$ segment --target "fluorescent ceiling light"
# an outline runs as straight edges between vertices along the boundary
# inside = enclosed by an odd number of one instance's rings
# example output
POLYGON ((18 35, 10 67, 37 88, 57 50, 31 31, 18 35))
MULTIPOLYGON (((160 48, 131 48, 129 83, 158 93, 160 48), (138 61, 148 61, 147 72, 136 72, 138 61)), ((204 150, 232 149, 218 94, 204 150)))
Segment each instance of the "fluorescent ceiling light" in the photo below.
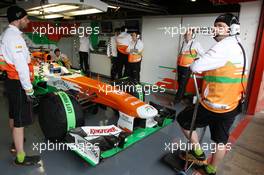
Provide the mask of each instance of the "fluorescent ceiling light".
POLYGON ((119 7, 108 5, 108 8, 112 8, 115 9, 119 7))
POLYGON ((37 18, 46 19, 51 19, 65 17, 63 15, 59 14, 53 14, 49 15, 37 16, 36 15, 37 18))
POLYGON ((55 13, 71 10, 78 9, 79 7, 80 6, 72 5, 59 5, 50 7, 47 8, 43 8, 43 11, 42 9, 30 11, 26 12, 30 15, 34 15, 32 16, 42 14, 44 11, 44 14, 49 13, 55 13))
POLYGON ((44 8, 44 12, 47 13, 53 13, 65 11, 77 9, 79 8, 79 6, 71 5, 57 5, 59 6, 47 7, 49 8, 44 8))
POLYGON ((42 13, 43 12, 38 10, 34 10, 32 11, 28 11, 27 14, 31 16, 41 15, 42 13))
POLYGON ((48 5, 44 5, 32 8, 28 9, 28 11, 42 9, 40 8, 45 8, 57 5, 59 4, 46 4, 48 5))
MULTIPOLYGON (((106 12, 108 7, 108 4, 99 0, 22 0, 24 1, 21 0, 17 1, 17 5, 27 10, 28 14, 34 16, 40 16, 44 15, 59 14, 68 13, 72 11, 74 15, 91 14, 93 13, 106 12), (85 10, 88 9, 97 9, 99 10, 95 10, 81 11, 76 13, 73 11, 81 10, 85 10), (37 11, 42 11, 40 12, 35 12, 37 11)), ((0 14, 6 14, 7 7, 5 8, 1 8, 0 10, 0 14)))
POLYGON ((103 11, 93 8, 91 9, 80 10, 64 13, 64 14, 68 16, 73 16, 82 15, 91 14, 100 13, 103 11))
POLYGON ((64 16, 63 19, 74 19, 74 17, 70 16, 64 16))

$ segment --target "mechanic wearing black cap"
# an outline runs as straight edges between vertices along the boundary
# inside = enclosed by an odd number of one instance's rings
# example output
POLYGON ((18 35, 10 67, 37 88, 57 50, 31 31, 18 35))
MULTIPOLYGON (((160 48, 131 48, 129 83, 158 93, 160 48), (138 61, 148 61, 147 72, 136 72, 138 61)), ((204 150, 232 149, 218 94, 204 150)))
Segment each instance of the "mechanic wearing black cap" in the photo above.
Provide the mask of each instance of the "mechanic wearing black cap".
MULTIPOLYGON (((203 72, 204 76, 201 94, 200 104, 198 108, 197 117, 195 124, 195 127, 204 127, 209 126, 211 135, 211 140, 215 142, 215 149, 212 155, 212 161, 198 168, 195 174, 207 174, 212 175, 216 174, 216 168, 224 157, 226 150, 229 150, 231 145, 228 143, 229 131, 236 117, 240 112, 240 101, 243 97, 246 78, 245 79, 246 58, 244 50, 239 41, 236 35, 239 33, 239 23, 237 17, 231 14, 225 14, 219 16, 215 21, 214 25, 215 33, 214 39, 218 42, 216 44, 191 65, 192 72, 203 72)), ((177 120, 187 138, 189 137, 190 127, 193 115, 194 109, 189 107, 184 110, 178 115, 177 120)), ((193 148, 189 151, 188 156, 196 160, 205 160, 206 157, 203 151, 203 146, 199 145, 199 140, 196 132, 194 131, 192 135, 191 141, 193 148)))
POLYGON ((26 28, 29 22, 27 16, 27 12, 23 9, 17 6, 12 6, 7 9, 7 17, 9 22, 9 26, 4 32, 1 37, 1 51, 3 55, 3 58, 6 64, 4 69, 6 70, 8 79, 5 82, 5 91, 6 91, 9 103, 9 118, 10 116, 9 124, 12 131, 13 139, 14 143, 13 146, 13 150, 11 146, 11 150, 17 155, 14 162, 17 165, 34 165, 40 161, 40 156, 27 156, 24 151, 24 127, 29 125, 33 123, 32 103, 34 99, 34 91, 31 82, 33 79, 33 69, 31 65, 30 53, 22 36, 21 30, 26 28))

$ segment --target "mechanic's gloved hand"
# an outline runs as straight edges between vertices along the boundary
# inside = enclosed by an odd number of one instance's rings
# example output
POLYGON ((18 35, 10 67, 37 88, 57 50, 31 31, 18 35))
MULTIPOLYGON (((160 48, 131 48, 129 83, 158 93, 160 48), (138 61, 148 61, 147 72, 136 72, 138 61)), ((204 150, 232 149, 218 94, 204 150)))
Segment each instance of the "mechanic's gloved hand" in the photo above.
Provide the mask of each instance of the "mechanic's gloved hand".
POLYGON ((39 102, 38 100, 34 95, 34 90, 32 89, 30 90, 26 90, 27 102, 34 104, 33 105, 33 107, 37 106, 39 102))

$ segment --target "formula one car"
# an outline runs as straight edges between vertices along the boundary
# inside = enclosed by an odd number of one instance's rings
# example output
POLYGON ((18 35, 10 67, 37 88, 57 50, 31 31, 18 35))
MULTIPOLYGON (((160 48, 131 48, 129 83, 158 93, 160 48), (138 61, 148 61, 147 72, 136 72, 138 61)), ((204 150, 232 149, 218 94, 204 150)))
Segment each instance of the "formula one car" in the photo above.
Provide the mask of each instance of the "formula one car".
POLYGON ((151 102, 148 104, 144 102, 144 96, 141 85, 128 79, 123 79, 115 83, 114 86, 95 79, 89 78, 84 75, 78 70, 69 70, 62 66, 55 63, 49 63, 43 60, 40 62, 35 62, 34 69, 35 79, 33 83, 36 97, 40 98, 39 107, 39 120, 40 126, 46 138, 52 141, 61 141, 66 142, 68 146, 90 164, 95 166, 104 158, 110 157, 125 149, 144 138, 150 135, 173 122, 176 111, 166 108, 151 102), (103 126, 84 126, 83 109, 92 108, 97 109, 98 105, 111 108, 115 110, 119 118, 115 125, 103 126), (127 91, 127 87, 119 89, 126 85, 137 89, 127 91))

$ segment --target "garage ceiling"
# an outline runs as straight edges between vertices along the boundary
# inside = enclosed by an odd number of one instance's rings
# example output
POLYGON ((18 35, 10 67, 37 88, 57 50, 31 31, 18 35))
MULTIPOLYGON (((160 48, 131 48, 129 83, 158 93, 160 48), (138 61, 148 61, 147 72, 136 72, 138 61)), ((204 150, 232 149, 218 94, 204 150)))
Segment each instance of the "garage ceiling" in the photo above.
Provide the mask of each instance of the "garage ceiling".
MULTIPOLYGON (((217 5, 217 2, 224 2, 224 0, 196 0, 194 3, 190 0, 132 0, 102 0, 102 1, 114 6, 121 7, 117 9, 109 8, 106 13, 90 15, 78 16, 76 18, 77 20, 86 19, 107 19, 134 18, 138 18, 143 16, 164 15, 190 14, 207 13, 235 12, 238 12, 240 9, 240 5, 236 3, 238 0, 232 1, 235 3, 231 4, 217 5)), ((3 8, 13 4, 15 4, 15 0, 2 0, 0 3, 0 8, 3 8)))
POLYGON ((213 0, 196 0, 196 2, 193 2, 190 0, 137 0, 101 0, 111 5, 121 7, 119 10, 115 9, 109 9, 107 13, 101 14, 102 18, 135 18, 143 16, 162 15, 168 15, 187 14, 210 13, 235 12, 239 12, 240 8, 240 5, 236 3, 232 4, 221 4, 221 5, 211 2, 213 0))
POLYGON ((240 8, 238 4, 230 4, 228 5, 225 3, 218 5, 217 1, 209 0, 197 0, 194 2, 190 0, 179 0, 175 1, 169 0, 102 0, 105 2, 109 3, 113 5, 120 6, 124 8, 131 9, 135 9, 138 11, 144 11, 150 13, 156 14, 158 13, 163 14, 161 13, 168 14, 190 14, 203 12, 209 13, 213 12, 232 11, 236 11, 240 8))
POLYGON ((0 8, 2 8, 15 4, 15 0, 4 0, 0 1, 0 8))

